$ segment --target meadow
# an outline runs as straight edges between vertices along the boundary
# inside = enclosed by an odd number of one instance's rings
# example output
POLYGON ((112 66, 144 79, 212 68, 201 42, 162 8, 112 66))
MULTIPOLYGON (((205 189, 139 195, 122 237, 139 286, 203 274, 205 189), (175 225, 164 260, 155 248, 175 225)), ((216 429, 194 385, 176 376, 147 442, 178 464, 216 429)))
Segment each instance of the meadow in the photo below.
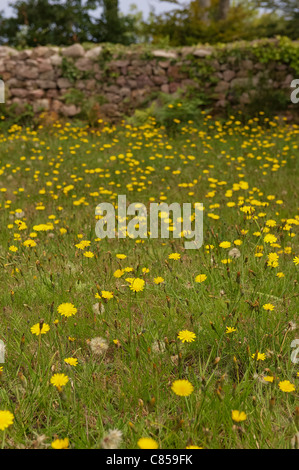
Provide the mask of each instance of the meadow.
POLYGON ((0 338, 5 345, 5 361, 0 367, 0 445, 4 448, 61 448, 258 449, 299 447, 299 368, 293 341, 298 337, 298 273, 299 255, 296 233, 299 225, 298 204, 298 125, 290 125, 280 117, 266 118, 261 112, 256 118, 244 120, 238 114, 219 122, 203 112, 201 123, 175 119, 170 133, 151 118, 138 126, 124 121, 116 125, 100 122, 93 129, 79 122, 46 122, 34 127, 15 125, 0 127, 0 286, 0 338), (168 217, 170 239, 98 239, 95 232, 95 207, 101 202, 116 202, 119 194, 127 195, 127 202, 203 203, 203 246, 196 250, 185 250, 184 239, 172 239, 173 216, 168 217))

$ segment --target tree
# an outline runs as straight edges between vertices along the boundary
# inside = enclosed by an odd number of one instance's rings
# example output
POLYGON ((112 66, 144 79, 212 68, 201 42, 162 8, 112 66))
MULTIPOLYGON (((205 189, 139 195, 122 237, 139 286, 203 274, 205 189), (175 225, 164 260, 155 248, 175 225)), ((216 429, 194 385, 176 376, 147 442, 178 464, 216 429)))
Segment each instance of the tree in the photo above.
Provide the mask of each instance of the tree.
POLYGON ((226 20, 229 12, 230 6, 230 0, 219 0, 218 9, 218 14, 217 16, 219 20, 226 20))
POLYGON ((96 20, 91 31, 94 42, 103 42, 120 43, 128 45, 133 42, 136 42, 136 38, 134 33, 135 29, 135 22, 137 19, 138 14, 121 15, 119 12, 119 5, 118 0, 98 0, 97 3, 104 8, 100 19, 96 20))
POLYGON ((209 10, 211 6, 211 0, 198 0, 198 3, 199 9, 202 14, 202 21, 206 23, 208 22, 209 18, 209 10))
POLYGON ((263 8, 268 10, 277 12, 281 12, 285 15, 286 19, 292 19, 294 16, 299 15, 299 5, 298 0, 256 0, 256 4, 259 8, 263 8))
POLYGON ((61 44, 71 44, 77 41, 88 41, 91 22, 89 11, 91 8, 95 8, 94 2, 90 1, 84 4, 82 0, 65 0, 65 2, 48 0, 18 0, 9 6, 13 7, 14 16, 2 19, 0 26, 0 37, 8 42, 12 45, 18 45, 18 38, 22 37, 22 40, 26 41, 27 46, 43 45, 50 44, 56 45, 61 44), (25 30, 26 34, 22 34, 25 30))
POLYGON ((144 27, 155 42, 161 41, 164 37, 168 38, 170 44, 175 46, 196 44, 200 42, 203 43, 231 42, 239 39, 253 39, 253 33, 250 28, 251 23, 255 13, 248 1, 237 2, 230 7, 230 0, 208 0, 209 4, 204 0, 192 0, 189 4, 182 6, 178 9, 168 12, 161 16, 152 15, 149 25, 144 27), (210 5, 207 11, 207 16, 203 14, 207 5, 210 5))
POLYGON ((135 41, 134 30, 136 15, 119 15, 118 0, 16 0, 11 6, 15 15, 9 18, 0 17, 0 42, 18 46, 55 45, 69 45, 75 42, 118 42, 126 44, 135 41), (99 7, 103 10, 100 18, 92 15, 99 7))
POLYGON ((299 39, 299 5, 298 0, 255 0, 255 3, 258 8, 262 8, 269 12, 269 16, 276 19, 276 29, 280 26, 280 34, 284 34, 288 36, 293 39, 299 39))

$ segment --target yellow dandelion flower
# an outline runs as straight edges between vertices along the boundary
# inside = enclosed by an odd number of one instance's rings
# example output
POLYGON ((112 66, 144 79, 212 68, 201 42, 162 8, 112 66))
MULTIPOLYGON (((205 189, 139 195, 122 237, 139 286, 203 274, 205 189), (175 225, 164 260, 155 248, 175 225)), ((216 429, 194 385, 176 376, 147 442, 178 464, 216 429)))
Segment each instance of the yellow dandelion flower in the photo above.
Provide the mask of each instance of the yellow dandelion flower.
POLYGON ((113 275, 115 278, 119 278, 122 277, 125 271, 120 269, 119 269, 115 271, 113 275))
POLYGON ((201 447, 193 445, 188 445, 190 446, 186 446, 186 449, 203 449, 203 447, 201 447))
POLYGON ((226 326, 226 334, 230 334, 238 330, 235 329, 237 328, 231 327, 226 326))
POLYGON ((245 421, 247 418, 247 416, 245 412, 241 411, 241 412, 237 410, 232 410, 232 417, 233 421, 238 422, 245 421))
POLYGON ((140 438, 137 443, 140 449, 158 449, 158 444, 154 439, 150 438, 140 438))
POLYGON ((69 380, 68 376, 62 373, 57 373, 52 376, 50 381, 52 385, 56 387, 59 389, 66 385, 69 380))
POLYGON ((171 253, 168 257, 169 259, 174 260, 179 260, 181 257, 182 256, 178 253, 171 253))
POLYGON ((220 243, 219 246, 219 247, 223 248, 227 248, 231 247, 231 243, 228 241, 224 241, 220 243))
POLYGON ((272 376, 265 376, 264 375, 263 380, 270 383, 273 383, 274 379, 274 377, 272 376))
POLYGON ((14 416, 10 411, 6 410, 0 410, 0 430, 3 431, 11 425, 13 424, 14 416))
POLYGON ((257 358, 255 352, 254 355, 253 353, 251 357, 254 359, 256 358, 257 361, 261 361, 259 360, 263 361, 267 358, 266 357, 265 353, 262 353, 258 352, 257 354, 257 358))
POLYGON ((31 327, 31 333, 37 336, 44 334, 45 334, 50 330, 50 326, 48 324, 44 323, 43 323, 41 328, 40 323, 37 323, 31 327))
POLYGON ((194 391, 194 387, 193 386, 188 380, 183 379, 181 380, 177 380, 173 382, 171 389, 176 395, 181 396, 189 396, 194 391))
POLYGON ((77 308, 71 303, 63 303, 58 306, 57 310, 62 316, 69 317, 76 314, 77 312, 77 308))
POLYGON ((128 257, 124 254, 116 254, 116 258, 120 259, 121 260, 125 259, 128 257))
POLYGON ((69 357, 70 358, 66 358, 65 357, 64 362, 72 366, 77 366, 78 364, 78 360, 77 358, 69 357))
POLYGON ((207 278, 206 274, 200 274, 195 277, 195 282, 200 283, 204 282, 207 278))
POLYGON ((101 291, 102 298, 107 299, 105 300, 109 300, 113 298, 113 292, 107 291, 103 291, 105 290, 101 291))
POLYGON ((293 385, 290 381, 286 380, 284 381, 280 381, 278 385, 281 391, 289 393, 295 391, 295 385, 293 385))
POLYGON ((272 303, 268 303, 263 305, 263 309, 267 311, 273 311, 274 309, 274 305, 270 304, 272 303))
POLYGON ((67 438, 63 438, 65 439, 58 439, 54 440, 51 444, 51 447, 54 449, 67 449, 69 446, 69 439, 67 438))
POLYGON ((195 333, 192 332, 187 330, 183 330, 178 333, 178 337, 183 343, 187 342, 189 343, 195 341, 196 336, 195 333))
POLYGON ((139 278, 134 278, 134 279, 130 285, 130 289, 134 292, 138 292, 143 291, 145 283, 145 281, 143 279, 139 278))

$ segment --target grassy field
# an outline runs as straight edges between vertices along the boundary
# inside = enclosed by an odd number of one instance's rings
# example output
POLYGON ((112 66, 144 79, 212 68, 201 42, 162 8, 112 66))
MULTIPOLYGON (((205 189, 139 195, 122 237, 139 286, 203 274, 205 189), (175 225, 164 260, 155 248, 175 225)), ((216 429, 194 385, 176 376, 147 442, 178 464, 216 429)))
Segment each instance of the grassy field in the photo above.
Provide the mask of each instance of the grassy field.
POLYGON ((290 126, 276 118, 270 120, 260 117, 242 124, 235 115, 223 123, 204 115, 201 124, 174 122, 174 132, 170 135, 152 120, 138 127, 124 123, 114 127, 103 124, 95 130, 79 124, 54 122, 35 129, 15 125, 0 132, 0 280, 1 286, 0 337, 6 345, 5 362, 0 368, 0 445, 5 448, 148 448, 171 449, 288 448, 298 445, 299 417, 299 365, 291 360, 292 341, 298 337, 298 246, 295 235, 299 224, 297 167, 299 126, 290 126), (126 194, 128 202, 204 203, 204 238, 202 247, 197 250, 185 250, 184 239, 97 239, 95 208, 101 202, 116 202, 119 194, 126 194))

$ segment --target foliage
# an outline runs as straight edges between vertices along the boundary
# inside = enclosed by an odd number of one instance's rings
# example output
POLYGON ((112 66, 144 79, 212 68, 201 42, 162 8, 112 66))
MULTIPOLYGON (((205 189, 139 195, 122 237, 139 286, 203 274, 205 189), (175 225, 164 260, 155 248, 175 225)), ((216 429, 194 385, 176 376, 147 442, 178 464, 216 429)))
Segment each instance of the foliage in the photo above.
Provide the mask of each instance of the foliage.
POLYGON ((65 57, 63 57, 61 67, 62 71, 62 75, 65 79, 66 78, 72 82, 74 82, 82 77, 83 73, 77 68, 72 60, 65 57))
MULTIPOLYGON (((277 35, 284 35, 294 39, 298 39, 298 9, 294 8, 294 16, 290 15, 291 8, 283 14, 283 12, 261 11, 257 8, 257 3, 251 0, 238 2, 231 5, 227 15, 223 18, 219 20, 218 10, 219 0, 212 1, 209 9, 207 18, 204 17, 200 1, 194 0, 187 5, 172 10, 162 15, 151 14, 148 23, 143 26, 149 38, 152 38, 155 43, 167 40, 169 44, 173 46, 184 45, 191 45, 198 42, 214 44, 220 42, 226 43, 238 40, 250 40, 263 37, 273 37, 277 35)), ((297 4, 297 0, 289 0, 292 2, 297 4)))
POLYGON ((291 40, 286 37, 278 37, 272 40, 268 39, 262 39, 250 42, 242 41, 238 41, 227 45, 223 44, 217 44, 217 46, 214 50, 214 57, 222 63, 225 63, 229 57, 235 57, 240 60, 253 58, 263 64, 268 64, 272 62, 278 62, 289 65, 297 75, 299 72, 299 43, 291 40))
POLYGON ((171 94, 167 94, 161 92, 152 97, 152 103, 144 109, 136 110, 133 116, 127 120, 128 122, 133 124, 140 125, 145 122, 149 117, 153 117, 158 124, 165 127, 169 133, 175 132, 177 128, 178 123, 185 124, 191 121, 199 123, 202 117, 203 109, 207 110, 207 106, 212 102, 201 92, 198 89, 189 87, 187 91, 179 90, 175 93, 171 94))
POLYGON ((94 127, 99 119, 100 113, 101 105, 105 103, 105 98, 101 95, 97 94, 89 97, 86 97, 85 93, 79 90, 74 88, 70 88, 64 96, 64 100, 66 104, 73 104, 81 109, 80 113, 77 115, 77 119, 80 119, 86 122, 89 126, 94 127))
POLYGON ((127 44, 136 41, 135 26, 140 20, 138 13, 133 12, 128 15, 120 15, 118 7, 118 0, 17 0, 12 6, 15 15, 8 18, 0 17, 0 40, 2 44, 7 43, 11 45, 23 47, 30 47, 38 45, 68 45, 78 42, 100 42, 107 41, 127 44), (91 14, 99 7, 103 8, 103 14, 98 18, 91 14))

